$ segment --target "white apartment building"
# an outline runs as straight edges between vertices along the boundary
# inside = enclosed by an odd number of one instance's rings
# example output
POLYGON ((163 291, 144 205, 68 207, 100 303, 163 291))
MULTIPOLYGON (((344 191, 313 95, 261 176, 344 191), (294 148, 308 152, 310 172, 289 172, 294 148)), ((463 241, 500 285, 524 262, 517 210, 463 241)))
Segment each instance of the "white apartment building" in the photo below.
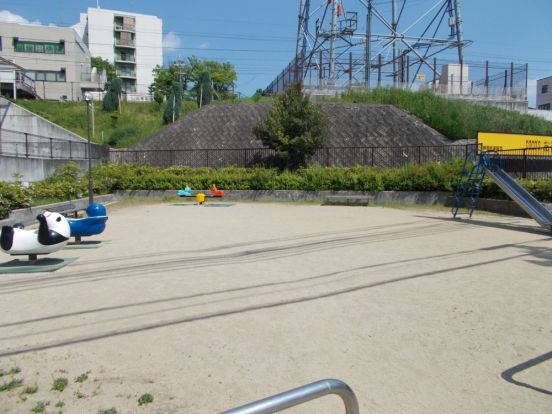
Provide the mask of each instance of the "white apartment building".
POLYGON ((77 100, 81 99, 85 91, 95 91, 103 89, 106 79, 91 68, 89 51, 81 38, 73 28, 53 27, 27 24, 3 23, 0 26, 0 56, 1 60, 0 71, 0 92, 15 98, 37 98, 51 100, 77 100))
POLYGON ((552 76, 541 79, 537 80, 537 84, 536 99, 537 109, 544 110, 552 110, 552 76))
POLYGON ((73 26, 81 36, 87 45, 93 57, 101 57, 116 65, 118 77, 123 81, 123 90, 127 92, 127 97, 131 99, 150 97, 148 88, 154 80, 152 72, 156 65, 162 65, 162 20, 155 16, 95 8, 88 8, 87 13, 80 13, 80 23, 73 26))

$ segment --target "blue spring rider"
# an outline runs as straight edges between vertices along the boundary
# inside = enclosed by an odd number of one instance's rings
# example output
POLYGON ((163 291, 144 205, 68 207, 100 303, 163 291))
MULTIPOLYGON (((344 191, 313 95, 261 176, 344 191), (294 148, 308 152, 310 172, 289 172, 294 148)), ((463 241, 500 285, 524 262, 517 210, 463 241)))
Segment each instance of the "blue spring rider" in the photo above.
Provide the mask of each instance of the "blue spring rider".
POLYGON ((106 209, 104 205, 100 203, 91 203, 86 210, 87 217, 75 219, 68 218, 71 233, 70 234, 71 237, 75 237, 77 243, 81 242, 81 237, 85 237, 99 234, 103 232, 106 226, 106 222, 108 218, 106 214, 106 209))
POLYGON ((186 187, 177 191, 177 195, 180 197, 193 197, 192 190, 187 184, 186 187))

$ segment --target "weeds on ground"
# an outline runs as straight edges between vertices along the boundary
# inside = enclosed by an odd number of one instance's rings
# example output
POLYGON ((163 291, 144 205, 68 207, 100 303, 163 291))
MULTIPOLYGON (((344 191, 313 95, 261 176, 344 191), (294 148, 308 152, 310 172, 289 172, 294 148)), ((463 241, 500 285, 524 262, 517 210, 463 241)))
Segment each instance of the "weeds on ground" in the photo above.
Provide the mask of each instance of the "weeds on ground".
POLYGON ((145 393, 140 396, 138 400, 138 404, 141 405, 139 406, 151 403, 154 399, 152 395, 148 393, 145 393))
POLYGON ((52 390, 58 391, 61 392, 65 389, 68 384, 68 382, 67 378, 61 377, 54 379, 52 386, 52 390))
POLYGON ((82 374, 75 378, 75 382, 80 383, 82 383, 88 379, 88 374, 91 372, 89 371, 87 372, 82 374))
POLYGON ((9 371, 5 371, 1 369, 0 370, 0 377, 2 377, 6 375, 14 375, 21 372, 21 369, 18 367, 12 367, 9 371))
POLYGON ((117 414, 117 410, 113 407, 112 408, 105 410, 101 410, 97 413, 100 414, 117 414))
POLYGON ((23 389, 21 393, 22 394, 33 394, 37 392, 38 390, 38 386, 36 385, 32 386, 28 386, 23 389))
POLYGON ((40 401, 36 403, 35 407, 31 409, 31 412, 36 413, 44 413, 46 409, 46 408, 49 404, 49 401, 43 402, 45 401, 40 401))
POLYGON ((4 383, 0 385, 0 392, 7 391, 9 391, 22 385, 23 384, 23 380, 19 379, 12 379, 11 381, 7 382, 4 383))

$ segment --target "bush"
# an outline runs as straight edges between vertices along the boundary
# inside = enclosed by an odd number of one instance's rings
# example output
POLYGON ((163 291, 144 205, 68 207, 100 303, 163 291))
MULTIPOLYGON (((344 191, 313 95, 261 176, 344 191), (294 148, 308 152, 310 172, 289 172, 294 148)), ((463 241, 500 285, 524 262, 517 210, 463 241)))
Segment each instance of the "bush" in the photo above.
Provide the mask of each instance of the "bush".
POLYGON ((11 183, 0 181, 0 219, 4 219, 8 217, 10 212, 15 209, 30 207, 31 203, 31 196, 29 192, 26 188, 22 187, 20 183, 11 183))
MULTIPOLYGON (((326 190, 365 191, 447 191, 451 192, 455 190, 463 162, 459 160, 454 162, 440 163, 429 163, 424 165, 410 164, 403 167, 386 169, 360 166, 348 168, 340 167, 315 167, 305 168, 294 171, 263 168, 249 168, 227 167, 216 170, 210 168, 172 167, 164 169, 147 166, 109 164, 93 167, 94 194, 103 194, 121 190, 175 190, 189 185, 192 189, 208 189, 212 183, 220 188, 230 190, 297 190, 320 191, 326 190)), ((32 184, 28 189, 18 183, 0 182, 0 218, 6 218, 12 209, 27 207, 36 202, 46 200, 50 202, 61 201, 82 197, 87 194, 87 176, 81 177, 81 172, 73 163, 60 168, 49 179, 32 184)), ((521 184, 534 194, 537 199, 543 202, 552 202, 552 180, 520 180, 521 184)), ((508 198, 496 185, 486 178, 481 196, 491 198, 508 198)))

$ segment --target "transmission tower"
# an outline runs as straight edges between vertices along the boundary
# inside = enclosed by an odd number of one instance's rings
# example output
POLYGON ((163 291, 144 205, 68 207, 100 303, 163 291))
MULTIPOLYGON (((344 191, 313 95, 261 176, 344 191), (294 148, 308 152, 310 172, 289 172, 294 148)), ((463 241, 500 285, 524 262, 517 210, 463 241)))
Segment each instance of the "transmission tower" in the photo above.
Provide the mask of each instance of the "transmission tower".
POLYGON ((359 85, 368 89, 377 85, 407 86, 425 78, 425 73, 430 73, 433 79, 440 77, 440 72, 436 65, 436 55, 453 50, 454 56, 449 63, 458 63, 463 68, 463 48, 472 43, 463 39, 460 0, 300 0, 295 61, 290 66, 295 81, 301 80, 306 87, 339 87, 345 85, 359 85))

